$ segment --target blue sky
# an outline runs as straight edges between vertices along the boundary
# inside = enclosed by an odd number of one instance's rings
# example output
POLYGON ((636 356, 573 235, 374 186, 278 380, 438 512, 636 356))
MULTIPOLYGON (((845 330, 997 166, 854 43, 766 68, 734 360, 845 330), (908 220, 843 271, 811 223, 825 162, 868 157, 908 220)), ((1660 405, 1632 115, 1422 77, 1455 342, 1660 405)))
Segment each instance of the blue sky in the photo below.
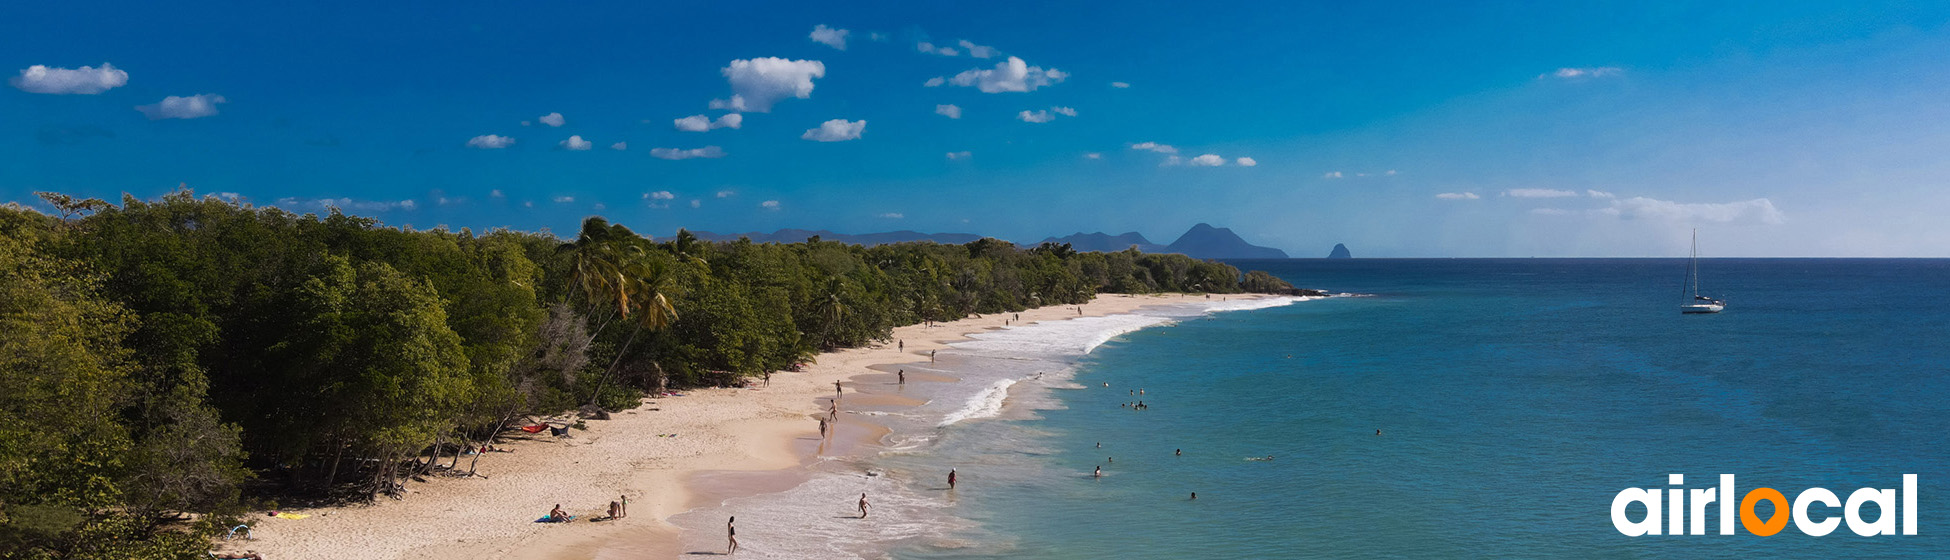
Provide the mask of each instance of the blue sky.
POLYGON ((1690 228, 1701 228, 1706 253, 1718 256, 1950 256, 1950 26, 1950 4, 1922 3, 1111 3, 376 3, 157 3, 80 1, 0 5, 0 147, 0 201, 31 202, 40 189, 108 198, 157 196, 185 183, 200 193, 234 193, 250 202, 313 213, 330 204, 395 225, 572 230, 582 217, 598 213, 654 236, 682 227, 723 232, 799 227, 857 233, 901 229, 979 233, 1024 242, 1080 231, 1138 232, 1165 243, 1197 221, 1231 227, 1253 242, 1315 257, 1344 242, 1360 256, 1683 256, 1690 228))

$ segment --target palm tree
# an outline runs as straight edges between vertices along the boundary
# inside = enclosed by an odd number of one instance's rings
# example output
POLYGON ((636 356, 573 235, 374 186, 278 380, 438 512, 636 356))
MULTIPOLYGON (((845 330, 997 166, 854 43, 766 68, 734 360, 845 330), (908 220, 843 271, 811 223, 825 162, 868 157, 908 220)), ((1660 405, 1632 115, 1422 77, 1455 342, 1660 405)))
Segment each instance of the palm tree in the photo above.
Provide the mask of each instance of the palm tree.
MULTIPOLYGON (((636 337, 646 329, 654 333, 669 329, 679 317, 666 293, 669 289, 672 274, 667 263, 662 260, 646 256, 635 250, 633 257, 618 267, 619 288, 618 293, 619 310, 623 317, 629 318, 631 311, 635 310, 634 328, 603 376, 591 398, 593 405, 636 337)), ((653 361, 652 365, 657 368, 660 391, 666 383, 661 367, 653 361)))
POLYGON ((826 295, 822 297, 819 304, 821 312, 825 319, 822 331, 822 341, 828 348, 837 347, 832 338, 832 330, 844 320, 849 310, 842 297, 844 289, 843 281, 835 276, 829 283, 826 295))

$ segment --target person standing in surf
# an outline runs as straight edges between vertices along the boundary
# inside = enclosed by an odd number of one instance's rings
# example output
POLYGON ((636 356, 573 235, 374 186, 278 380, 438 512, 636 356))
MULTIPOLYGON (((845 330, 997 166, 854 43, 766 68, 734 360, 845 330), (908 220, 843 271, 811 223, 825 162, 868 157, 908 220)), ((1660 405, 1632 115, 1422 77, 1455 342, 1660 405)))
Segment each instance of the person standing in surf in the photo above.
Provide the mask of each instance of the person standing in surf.
POLYGON ((860 519, 866 518, 868 514, 869 504, 865 493, 863 493, 858 502, 858 507, 860 511, 860 519))
POLYGON ((955 489, 957 482, 957 473, 955 469, 951 469, 950 473, 948 475, 948 484, 951 490, 955 489))
POLYGON ((728 519, 726 527, 727 531, 728 546, 726 554, 728 555, 733 553, 737 550, 738 546, 735 536, 735 515, 728 519))

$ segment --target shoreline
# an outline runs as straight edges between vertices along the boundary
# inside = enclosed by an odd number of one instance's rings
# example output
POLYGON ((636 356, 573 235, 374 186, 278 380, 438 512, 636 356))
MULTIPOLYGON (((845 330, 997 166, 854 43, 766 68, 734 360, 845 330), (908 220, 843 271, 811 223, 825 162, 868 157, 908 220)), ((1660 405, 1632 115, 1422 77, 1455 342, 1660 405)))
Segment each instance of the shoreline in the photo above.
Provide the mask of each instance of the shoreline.
MULTIPOLYGON (((398 558, 425 560, 496 558, 550 560, 680 556, 680 529, 669 521, 675 515, 728 499, 784 490, 811 475, 808 466, 827 455, 879 444, 888 429, 858 415, 844 416, 830 445, 818 438, 816 418, 825 412, 834 381, 857 384, 863 376, 890 376, 877 368, 926 361, 928 352, 1002 326, 1015 314, 1001 313, 926 326, 912 325, 894 329, 890 338, 907 343, 905 352, 894 342, 821 354, 805 372, 773 372, 769 385, 762 380, 746 388, 714 388, 683 392, 681 396, 648 398, 637 408, 614 413, 609 421, 594 420, 565 438, 523 436, 499 445, 513 453, 490 453, 480 458, 477 478, 436 477, 408 483, 404 500, 379 499, 371 504, 285 511, 311 516, 296 520, 256 516, 255 541, 220 543, 219 550, 253 550, 277 559, 398 558), (587 523, 620 494, 630 497, 630 516, 614 521, 587 523), (577 520, 566 524, 532 523, 558 503, 577 520)), ((1026 323, 1129 313, 1145 306, 1186 302, 1191 296, 1106 294, 1079 306, 1048 306, 1018 313, 1026 323)), ((867 405, 871 408, 905 408, 914 404, 890 401, 867 405)), ((1254 294, 1226 295, 1228 299, 1258 299, 1270 296, 1254 294)))

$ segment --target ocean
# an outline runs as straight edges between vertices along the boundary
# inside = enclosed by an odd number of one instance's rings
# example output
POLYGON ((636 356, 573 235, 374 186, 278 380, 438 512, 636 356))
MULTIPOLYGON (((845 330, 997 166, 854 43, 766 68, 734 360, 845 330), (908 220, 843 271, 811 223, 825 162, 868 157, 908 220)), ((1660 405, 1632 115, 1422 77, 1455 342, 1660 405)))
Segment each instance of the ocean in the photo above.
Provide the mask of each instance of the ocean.
MULTIPOLYGON (((821 462, 809 481, 784 492, 748 497, 679 517, 679 525, 705 527, 739 515, 743 556, 763 558, 1333 558, 1950 557, 1950 544, 1936 524, 1950 508, 1942 488, 1950 467, 1950 260, 1810 259, 1711 259, 1702 261, 1703 291, 1729 302, 1721 315, 1680 315, 1685 261, 1668 259, 1259 260, 1234 263, 1347 297, 1249 303, 1196 297, 1131 315, 1041 323, 988 333, 942 353, 939 363, 903 365, 909 372, 956 377, 960 383, 911 383, 899 390, 927 405, 862 411, 893 429, 881 446, 821 462), (1857 488, 1899 489, 1905 473, 1919 476, 1918 535, 1860 537, 1844 525, 1822 538, 1788 529, 1769 537, 1717 534, 1718 504, 1707 508, 1707 534, 1627 537, 1612 526, 1612 499, 1623 489, 1711 488, 1722 474, 1736 474, 1739 492, 1771 486, 1793 500, 1803 488, 1825 487, 1845 499, 1857 488), (874 497, 872 521, 847 519, 861 491, 874 497), (957 489, 944 484, 950 468, 960 475, 957 489)), ((686 537, 687 549, 716 550, 722 537, 701 529, 686 537)), ((1812 518, 1841 517, 1842 509, 1816 506, 1812 518)))

